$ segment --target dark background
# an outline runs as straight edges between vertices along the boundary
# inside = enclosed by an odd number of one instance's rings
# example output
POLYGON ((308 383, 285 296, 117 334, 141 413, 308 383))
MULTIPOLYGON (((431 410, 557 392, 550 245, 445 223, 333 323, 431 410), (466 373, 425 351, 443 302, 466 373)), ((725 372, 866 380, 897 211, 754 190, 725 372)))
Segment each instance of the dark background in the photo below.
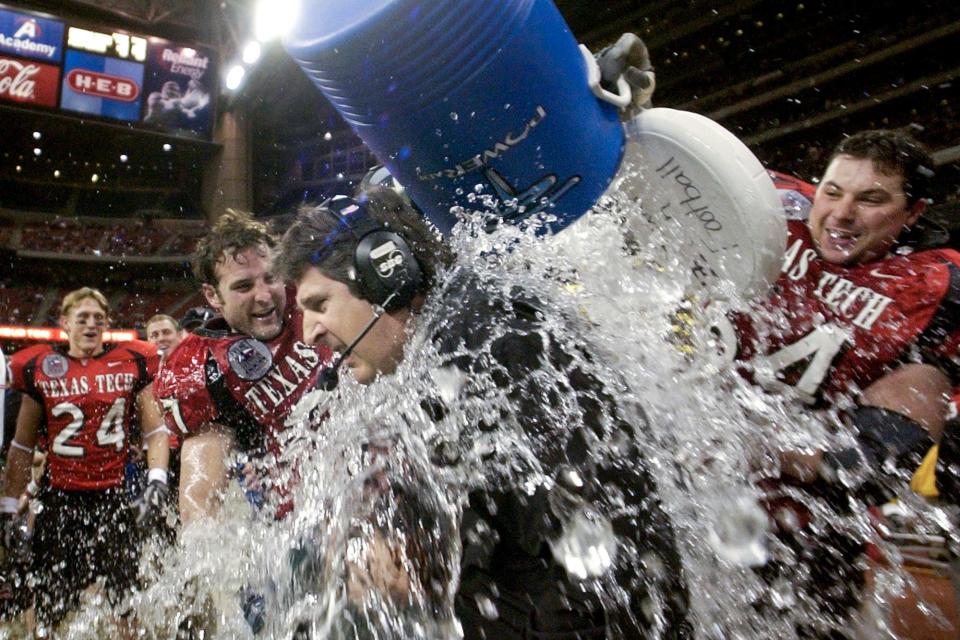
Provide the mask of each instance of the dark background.
MULTIPOLYGON (((757 0, 717 1, 556 0, 577 38, 595 51, 629 30, 640 34, 649 45, 658 77, 655 104, 697 111, 715 119, 741 137, 767 166, 811 181, 821 172, 826 155, 843 135, 865 128, 907 127, 936 153, 938 215, 952 226, 954 202, 960 198, 960 133, 957 76, 960 72, 960 3, 938 0, 894 1, 757 0)), ((129 127, 4 106, 0 110, 3 145, 0 160, 0 207, 44 211, 74 216, 141 216, 207 218, 201 188, 203 168, 218 152, 217 144, 176 138, 155 134, 129 127), (32 130, 44 130, 44 157, 32 157, 32 130), (135 149, 136 160, 121 165, 116 158, 135 149), (93 185, 88 178, 96 170, 104 180, 93 185), (55 163, 63 175, 50 178, 55 163)), ((222 95, 220 110, 244 110, 251 129, 253 208, 260 214, 283 213, 299 203, 345 190, 375 161, 330 106, 277 46, 268 47, 238 95, 222 95)), ((205 42, 219 49, 222 70, 226 70, 252 32, 250 0, 43 1, 6 3, 183 42, 205 42)))

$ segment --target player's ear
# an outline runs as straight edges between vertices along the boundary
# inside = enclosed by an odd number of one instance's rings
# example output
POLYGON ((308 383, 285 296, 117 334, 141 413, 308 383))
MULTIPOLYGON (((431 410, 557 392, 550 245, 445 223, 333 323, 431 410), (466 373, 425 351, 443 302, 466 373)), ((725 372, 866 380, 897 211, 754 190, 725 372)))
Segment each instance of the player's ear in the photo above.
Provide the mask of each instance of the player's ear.
POLYGON ((909 207, 910 213, 908 218, 906 224, 913 226, 926 210, 927 202, 925 198, 920 198, 909 207))
POLYGON ((202 290, 208 305, 215 309, 218 313, 222 313, 222 301, 218 292, 215 287, 207 283, 202 283, 202 290))
POLYGON ((68 316, 66 315, 61 315, 59 318, 59 322, 60 326, 64 331, 68 331, 68 316))

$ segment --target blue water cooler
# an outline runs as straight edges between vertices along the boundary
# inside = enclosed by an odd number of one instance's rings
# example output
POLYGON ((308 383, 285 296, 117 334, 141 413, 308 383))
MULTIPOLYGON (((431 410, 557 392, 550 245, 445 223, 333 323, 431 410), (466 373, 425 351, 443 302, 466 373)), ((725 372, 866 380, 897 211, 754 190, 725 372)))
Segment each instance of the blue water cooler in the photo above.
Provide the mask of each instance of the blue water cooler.
POLYGON ((542 212, 546 230, 560 230, 584 214, 605 191, 619 167, 624 147, 624 133, 615 107, 595 99, 588 86, 586 63, 571 32, 551 0, 303 0, 297 27, 284 41, 287 50, 361 138, 405 188, 408 194, 444 234, 457 222, 459 212, 484 210, 477 194, 495 196, 494 217, 518 224, 542 212))

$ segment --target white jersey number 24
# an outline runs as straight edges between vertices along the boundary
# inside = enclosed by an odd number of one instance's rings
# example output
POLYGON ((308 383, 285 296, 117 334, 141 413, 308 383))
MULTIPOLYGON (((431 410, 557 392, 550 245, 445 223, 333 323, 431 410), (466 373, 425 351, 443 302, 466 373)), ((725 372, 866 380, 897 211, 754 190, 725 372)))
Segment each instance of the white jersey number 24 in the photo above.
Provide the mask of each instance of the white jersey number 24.
MULTIPOLYGON (((69 414, 71 421, 60 430, 54 439, 51 449, 53 453, 66 457, 83 457, 86 453, 84 447, 69 443, 84 426, 85 418, 81 409, 71 402, 63 402, 53 407, 50 412, 54 418, 69 414)), ((115 447, 118 451, 122 449, 125 439, 124 419, 125 415, 126 398, 122 397, 116 399, 102 420, 96 433, 96 444, 102 447, 115 447)))

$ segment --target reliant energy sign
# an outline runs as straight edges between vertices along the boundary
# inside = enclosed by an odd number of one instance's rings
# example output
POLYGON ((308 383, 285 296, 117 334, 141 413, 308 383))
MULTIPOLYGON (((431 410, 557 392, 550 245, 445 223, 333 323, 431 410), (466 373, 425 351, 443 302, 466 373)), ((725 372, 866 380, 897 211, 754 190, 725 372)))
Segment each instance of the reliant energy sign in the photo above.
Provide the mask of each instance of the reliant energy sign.
POLYGON ((209 137, 215 114, 214 90, 216 86, 216 59, 212 50, 205 48, 182 47, 161 39, 151 39, 145 83, 146 100, 143 122, 170 130, 189 131, 209 137))
POLYGON ((218 82, 218 66, 215 52, 208 47, 183 45, 158 38, 84 24, 72 24, 53 16, 0 6, 0 101, 22 106, 61 110, 65 112, 130 123, 146 128, 193 137, 210 138, 214 124, 218 82))

